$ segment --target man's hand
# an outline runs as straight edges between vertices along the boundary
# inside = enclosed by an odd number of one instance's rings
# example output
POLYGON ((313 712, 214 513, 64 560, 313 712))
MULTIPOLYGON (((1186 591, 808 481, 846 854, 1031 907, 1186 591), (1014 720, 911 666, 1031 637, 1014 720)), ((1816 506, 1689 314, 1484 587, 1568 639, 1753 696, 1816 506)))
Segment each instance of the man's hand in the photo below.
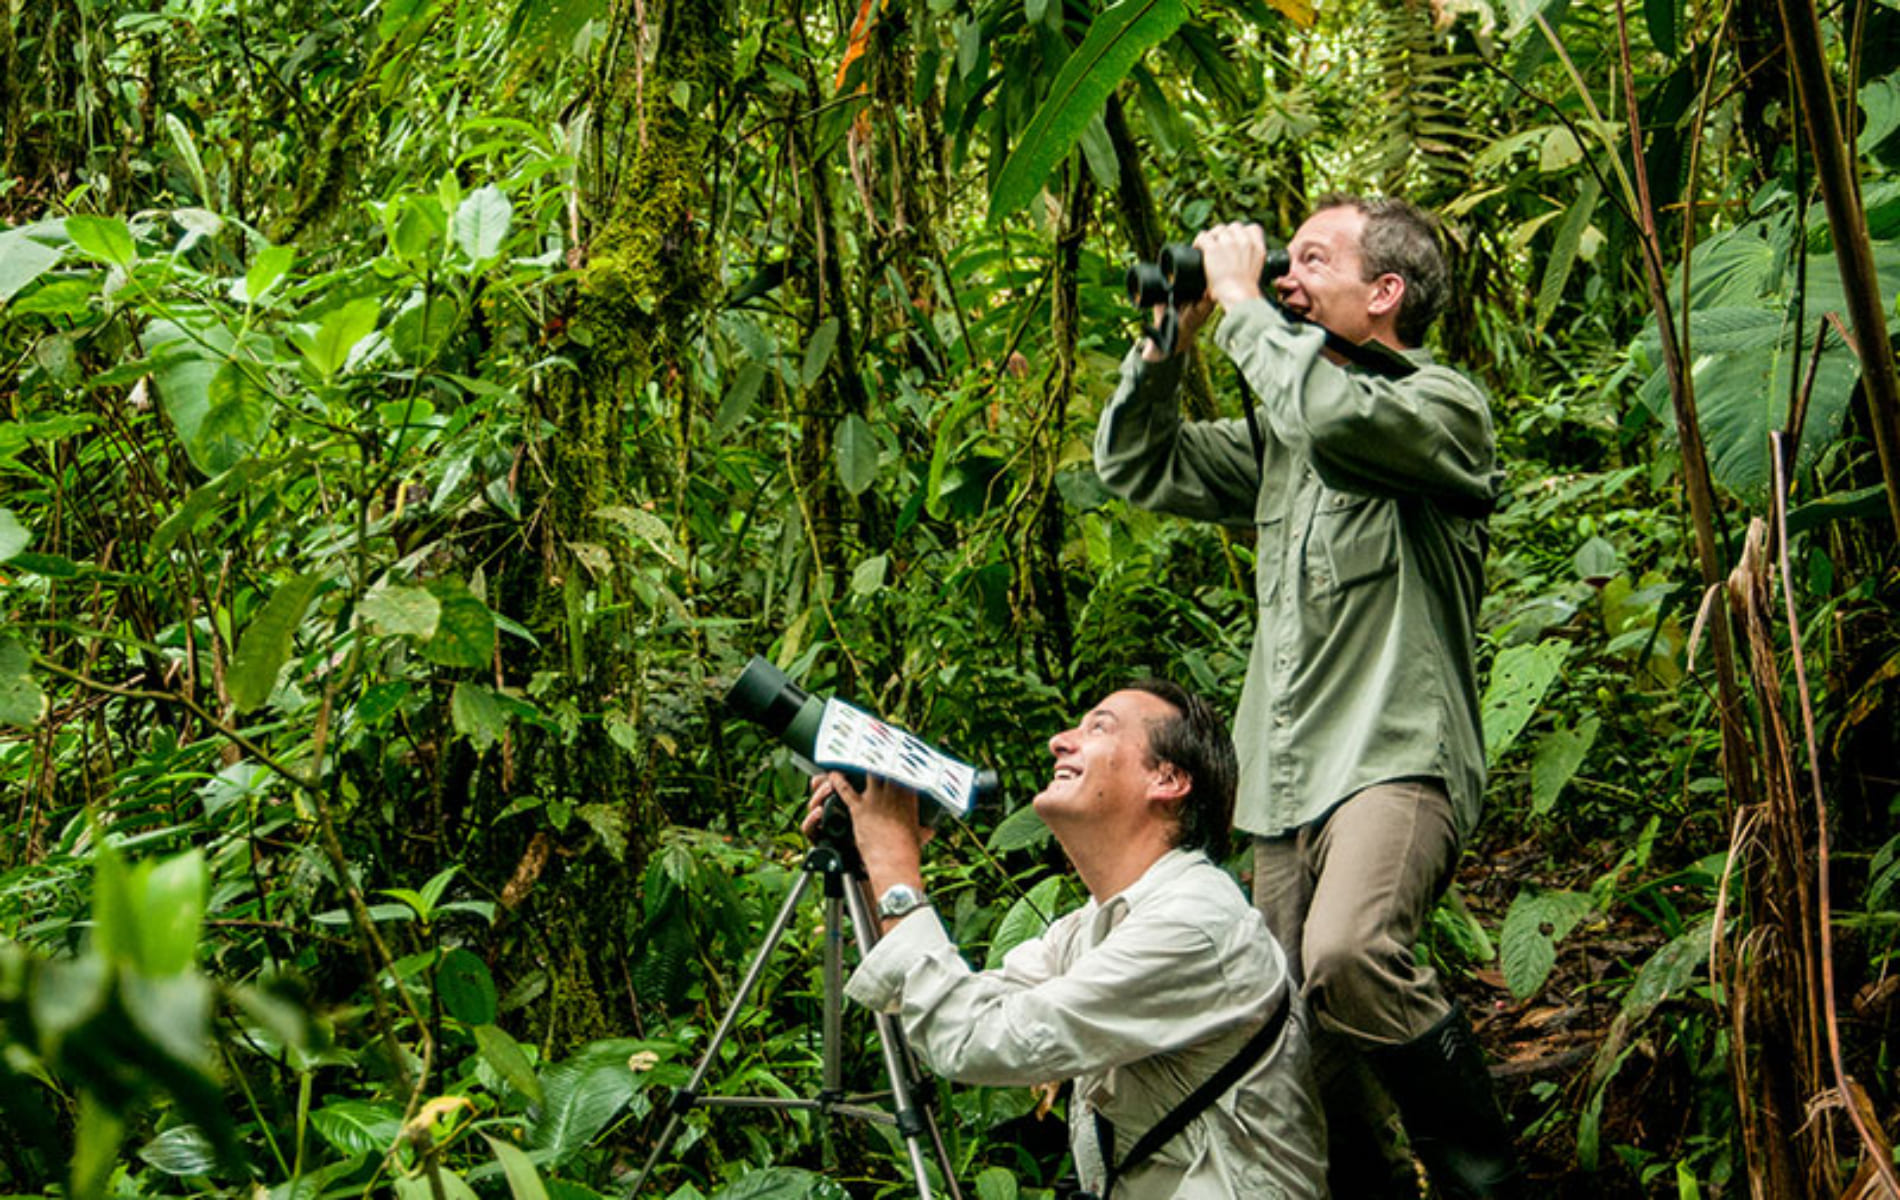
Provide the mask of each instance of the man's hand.
POLYGON ((1262 298, 1260 280, 1267 254, 1263 230, 1256 224, 1233 223, 1216 226, 1198 235, 1193 245, 1202 252, 1208 298, 1226 311, 1245 301, 1262 298))
POLYGON ((873 899, 894 884, 904 883, 923 891, 921 872, 921 850, 934 833, 919 822, 919 801, 914 791, 876 776, 869 777, 861 793, 836 771, 812 778, 810 804, 803 828, 808 836, 815 832, 827 800, 835 796, 844 803, 850 815, 854 839, 865 868, 873 899))
MULTIPOLYGON (((1213 311, 1213 301, 1206 295, 1186 308, 1177 309, 1177 330, 1174 354, 1184 353, 1192 344, 1202 326, 1213 311)), ((1163 361, 1170 356, 1162 354, 1151 338, 1143 338, 1140 348, 1143 360, 1154 364, 1163 361)), ((1153 310, 1153 328, 1160 328, 1167 311, 1165 306, 1156 306, 1153 310)))

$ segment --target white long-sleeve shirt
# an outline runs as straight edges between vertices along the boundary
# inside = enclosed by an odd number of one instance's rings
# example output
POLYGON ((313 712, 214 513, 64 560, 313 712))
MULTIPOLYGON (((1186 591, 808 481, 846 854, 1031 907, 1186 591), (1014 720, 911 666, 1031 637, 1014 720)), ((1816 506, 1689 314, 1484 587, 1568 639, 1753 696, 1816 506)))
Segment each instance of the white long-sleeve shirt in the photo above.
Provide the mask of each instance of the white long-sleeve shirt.
POLYGON ((1291 993, 1284 955, 1230 876, 1201 853, 1173 850, 1156 861, 1136 883, 1103 904, 1093 901, 1053 922, 1043 936, 1012 949, 999 970, 976 972, 964 962, 933 910, 920 910, 896 925, 863 959, 846 992, 869 1008, 898 1015, 913 1047, 934 1072, 959 1082, 1020 1086, 1073 1077, 1069 1130, 1082 1186, 1099 1190, 1105 1174, 1091 1113, 1099 1111, 1113 1126, 1119 1156, 1239 1050, 1281 1003, 1296 1007, 1273 1046, 1240 1081, 1117 1186, 1115 1200, 1193 1199, 1324 1196, 1324 1127, 1311 1082, 1303 1008, 1291 993))

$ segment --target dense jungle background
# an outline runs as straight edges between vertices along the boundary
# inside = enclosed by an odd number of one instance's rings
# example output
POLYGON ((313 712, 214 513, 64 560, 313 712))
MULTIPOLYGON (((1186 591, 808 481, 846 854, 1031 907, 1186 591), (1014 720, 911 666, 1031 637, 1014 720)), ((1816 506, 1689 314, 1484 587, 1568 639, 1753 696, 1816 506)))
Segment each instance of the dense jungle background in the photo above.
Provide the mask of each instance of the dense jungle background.
MULTIPOLYGON (((1252 628, 1249 538, 1129 510, 1093 477, 1087 443, 1133 329, 1124 268, 1216 220, 1255 217, 1282 239, 1325 191, 1395 193, 1440 212, 1457 255, 1455 300, 1434 345, 1489 387, 1510 482, 1493 530, 1483 646, 1491 778, 1485 827, 1423 945, 1475 1014, 1540 1192, 1554 1196, 1895 1196, 1900 840, 1891 830, 1900 760, 1894 320, 1900 256, 1900 9, 1891 1, 1332 0, 862 0, 6 0, 0 28, 0 1190, 17 1194, 577 1197, 624 1194, 800 867, 803 779, 777 742, 724 710, 722 693, 751 653, 1001 772, 1001 794, 935 842, 932 887, 968 954, 992 960, 1079 897, 1027 802, 1045 776, 1047 736, 1118 681, 1163 672, 1233 705, 1252 628)), ((914 1190, 889 1127, 785 1112, 691 1112, 644 1194, 696 1197, 870 1196, 914 1190)), ((811 1097, 820 1085, 820 913, 803 908, 705 1082, 721 1093, 811 1097)), ((964 1196, 1041 1197, 1062 1168, 1062 1124, 1025 1091, 931 1087, 964 1196)), ((1228 366, 1210 353, 1188 400, 1202 414, 1238 412, 1228 366)), ((878 1045, 858 1016, 845 1025, 851 1079, 877 1084, 878 1045)))

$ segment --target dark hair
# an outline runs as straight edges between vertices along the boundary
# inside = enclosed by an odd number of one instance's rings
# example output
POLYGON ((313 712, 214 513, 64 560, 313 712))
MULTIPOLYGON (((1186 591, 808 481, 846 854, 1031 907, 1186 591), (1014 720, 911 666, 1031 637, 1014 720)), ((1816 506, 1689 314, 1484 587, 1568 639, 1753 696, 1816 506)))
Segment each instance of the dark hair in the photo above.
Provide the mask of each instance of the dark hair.
POLYGON ((1407 347, 1421 345, 1426 332, 1443 307, 1449 295, 1449 267, 1436 219, 1420 208, 1400 200, 1363 197, 1345 193, 1332 193, 1321 198, 1314 212, 1349 206, 1366 218, 1360 244, 1364 280, 1371 281, 1386 273, 1398 274, 1406 283, 1397 318, 1396 334, 1407 347))
POLYGON ((1150 677, 1129 685, 1130 689, 1154 696, 1176 709, 1175 715, 1146 723, 1150 765, 1166 761, 1187 776, 1191 787, 1179 805, 1174 846, 1186 849, 1200 849, 1218 861, 1227 854, 1239 770, 1233 743, 1226 723, 1206 700, 1169 681, 1150 677))

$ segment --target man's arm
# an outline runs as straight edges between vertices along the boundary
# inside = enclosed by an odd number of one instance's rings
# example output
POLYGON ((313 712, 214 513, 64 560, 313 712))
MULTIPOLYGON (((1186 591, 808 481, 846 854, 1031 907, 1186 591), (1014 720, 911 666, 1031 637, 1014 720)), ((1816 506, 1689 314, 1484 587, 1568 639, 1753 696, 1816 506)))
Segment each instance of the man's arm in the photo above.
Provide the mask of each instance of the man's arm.
POLYGON ((1488 406, 1481 389, 1456 372, 1431 365, 1400 381, 1338 367, 1323 357, 1324 334, 1316 328, 1294 324, 1262 299, 1235 305, 1214 337, 1262 399, 1261 410, 1276 438, 1304 452, 1329 488, 1388 496, 1419 494, 1488 500, 1493 493, 1494 443, 1488 406))
POLYGON ((1263 988, 1257 974, 1242 987, 1228 975, 1228 968, 1259 972, 1259 963, 1226 963, 1205 930, 1180 917, 1149 919, 1136 912, 1101 943, 1058 972, 1055 942, 1074 934, 1074 914, 1011 953, 1000 971, 975 972, 963 961, 934 914, 908 917, 864 959, 846 989, 859 1003, 899 1014, 911 1043, 936 1073, 958 1081, 998 1086, 1036 1083, 1106 1069, 1177 1050, 1264 1017, 1285 976, 1263 988))
POLYGON ((1138 506, 1185 517, 1234 524, 1252 523, 1260 471, 1244 421, 1183 422, 1178 407, 1178 389, 1186 348, 1159 362, 1148 361, 1139 346, 1123 360, 1119 386, 1101 416, 1094 444, 1095 468, 1106 487, 1138 506))

